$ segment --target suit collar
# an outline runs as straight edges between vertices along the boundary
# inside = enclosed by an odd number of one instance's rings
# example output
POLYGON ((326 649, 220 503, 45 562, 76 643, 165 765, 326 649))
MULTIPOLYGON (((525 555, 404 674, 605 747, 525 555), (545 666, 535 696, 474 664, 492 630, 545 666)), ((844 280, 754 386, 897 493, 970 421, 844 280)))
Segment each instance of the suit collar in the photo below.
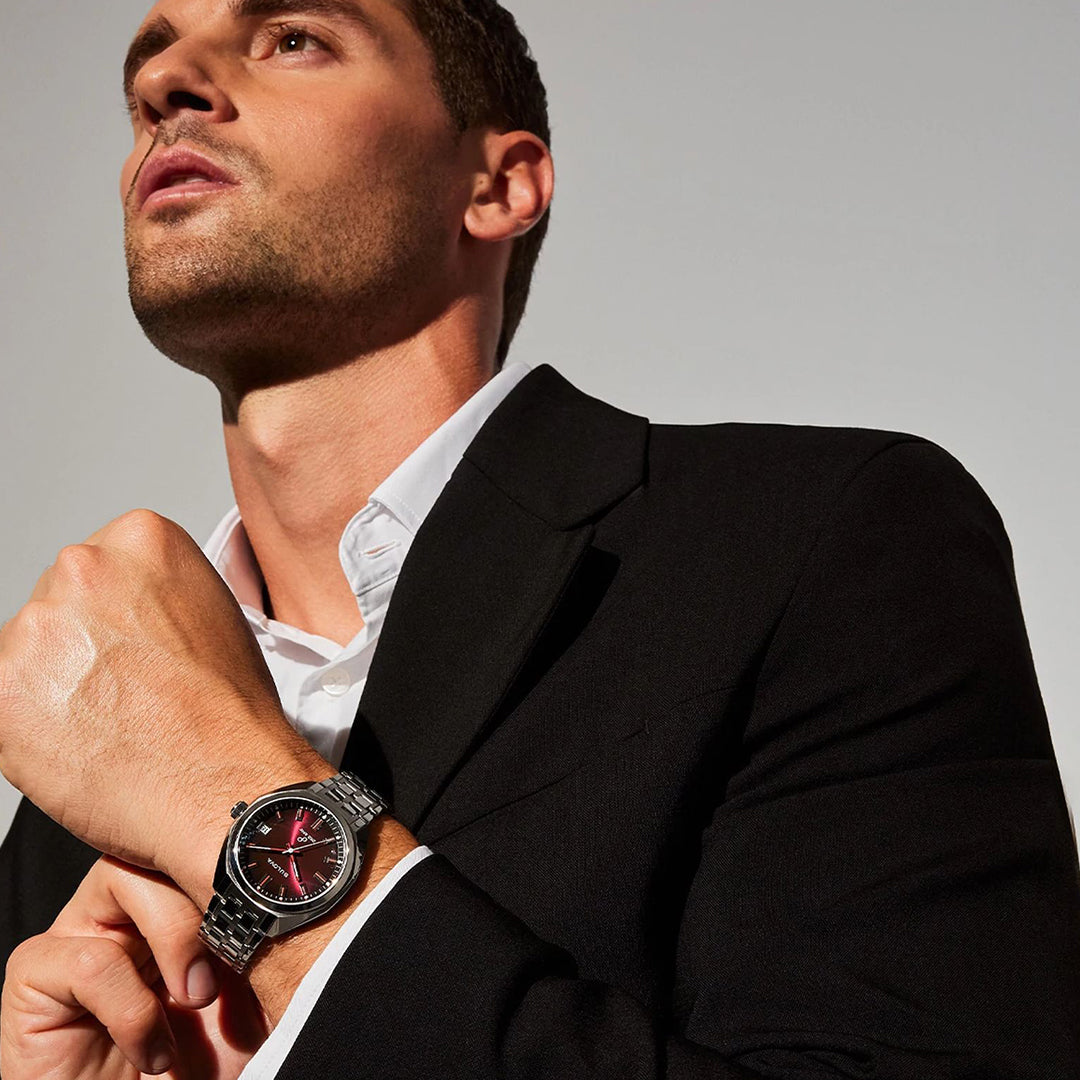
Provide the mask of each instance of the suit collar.
POLYGON ((390 800, 395 816, 416 833, 459 769, 502 718, 499 709, 587 551, 599 516, 643 482, 648 421, 583 393, 547 364, 536 367, 515 386, 480 429, 417 533, 401 571, 341 765, 357 771, 390 800))
POLYGON ((547 363, 535 368, 509 393, 465 451, 465 456, 509 497, 557 529, 569 529, 607 509, 641 483, 644 471, 648 419, 629 413, 581 391, 547 363))
POLYGON ((461 456, 498 405, 532 369, 522 362, 508 362, 434 431, 425 438, 371 493, 370 502, 382 505, 414 535, 441 492, 461 456))

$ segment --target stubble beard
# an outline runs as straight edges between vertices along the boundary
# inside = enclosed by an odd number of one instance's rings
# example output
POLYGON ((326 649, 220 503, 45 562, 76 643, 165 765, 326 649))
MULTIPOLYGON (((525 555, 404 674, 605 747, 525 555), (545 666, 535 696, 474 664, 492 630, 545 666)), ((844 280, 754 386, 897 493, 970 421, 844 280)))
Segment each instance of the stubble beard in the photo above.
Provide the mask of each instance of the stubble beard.
POLYGON ((373 177, 346 190, 296 194, 267 206, 257 191, 236 190, 156 212, 154 225, 132 228, 130 213, 125 218, 125 246, 131 306, 146 336, 167 358, 214 381, 224 398, 239 399, 249 389, 283 382, 335 366, 412 333, 431 288, 438 246, 445 238, 436 185, 416 180, 431 173, 422 166, 409 177, 373 177), (191 220, 203 213, 207 221, 191 220))

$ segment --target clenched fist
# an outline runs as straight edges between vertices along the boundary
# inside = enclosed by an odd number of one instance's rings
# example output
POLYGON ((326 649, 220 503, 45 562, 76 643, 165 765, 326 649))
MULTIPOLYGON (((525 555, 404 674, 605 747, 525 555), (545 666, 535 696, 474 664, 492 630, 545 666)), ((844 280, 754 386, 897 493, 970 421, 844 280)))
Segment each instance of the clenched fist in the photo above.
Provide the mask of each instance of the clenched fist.
POLYGON ((269 1033, 262 1010, 246 981, 211 956, 196 936, 202 913, 176 885, 161 875, 105 857, 98 859, 48 931, 23 942, 9 958, 0 1006, 0 1070, 5 1080, 133 1080, 165 1071, 176 1080, 235 1080, 269 1033))
POLYGON ((65 546, 37 583, 28 603, 0 629, 0 769, 10 782, 72 834, 98 850, 135 865, 163 872, 199 901, 209 900, 214 866, 232 803, 290 783, 330 776, 335 772, 288 723, 264 658, 231 591, 191 537, 177 524, 148 510, 134 510, 113 521, 80 544, 65 546))

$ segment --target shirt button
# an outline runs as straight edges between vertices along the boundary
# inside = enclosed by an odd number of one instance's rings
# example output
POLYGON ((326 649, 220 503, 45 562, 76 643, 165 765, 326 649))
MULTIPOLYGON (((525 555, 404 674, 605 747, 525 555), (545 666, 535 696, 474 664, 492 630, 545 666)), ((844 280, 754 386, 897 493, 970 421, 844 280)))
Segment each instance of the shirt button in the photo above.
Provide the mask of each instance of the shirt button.
POLYGON ((321 676, 320 683, 323 690, 328 694, 336 697, 345 694, 351 687, 352 681, 348 673, 344 668, 336 667, 327 671, 321 676))

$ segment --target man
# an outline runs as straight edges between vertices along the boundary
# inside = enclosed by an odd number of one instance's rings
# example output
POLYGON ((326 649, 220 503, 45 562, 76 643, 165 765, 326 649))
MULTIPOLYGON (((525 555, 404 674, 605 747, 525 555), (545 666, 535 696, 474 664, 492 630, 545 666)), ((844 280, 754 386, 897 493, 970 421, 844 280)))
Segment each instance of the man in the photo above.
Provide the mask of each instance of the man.
MULTIPOLYGON (((201 553, 173 523, 138 510, 63 551, 0 637, 0 768, 26 795, 2 851, 8 969, 0 1022, 4 1075, 86 1076, 87 1061, 160 1072, 153 1041, 167 1034, 145 984, 154 983, 177 1028, 215 993, 245 1015, 247 1035, 231 1037, 224 1007, 201 1032, 220 1075, 299 1077, 1060 1078, 1080 1076, 1080 882, 1066 807, 1033 668, 1002 521, 976 482, 942 448, 905 432, 737 424, 655 425, 581 393, 545 364, 531 370, 507 360, 554 188, 543 89, 509 14, 484 0, 160 0, 138 34, 127 64, 136 145, 121 178, 133 310, 157 348, 218 386, 237 506, 201 553), (370 824, 363 872, 327 915, 258 945, 238 984, 183 979, 205 957, 195 930, 222 887, 215 869, 233 810, 282 786, 336 778, 342 772, 390 804, 370 824)), ((295 864, 317 843, 264 844, 268 882, 313 883, 295 864)), ((196 1076, 196 1044, 174 1029, 165 1060, 196 1076)))

